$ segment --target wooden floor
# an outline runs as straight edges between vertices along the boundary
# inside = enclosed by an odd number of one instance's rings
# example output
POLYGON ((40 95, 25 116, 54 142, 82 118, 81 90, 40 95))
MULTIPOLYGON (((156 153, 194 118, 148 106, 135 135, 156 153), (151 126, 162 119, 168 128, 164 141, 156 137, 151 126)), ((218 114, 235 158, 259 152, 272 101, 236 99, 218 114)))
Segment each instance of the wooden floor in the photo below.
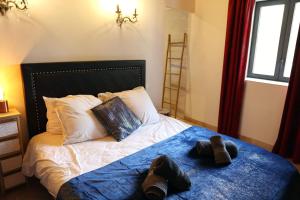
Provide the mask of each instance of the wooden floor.
POLYGON ((52 200, 54 199, 47 191, 39 182, 37 179, 30 179, 27 183, 21 186, 15 188, 6 192, 5 195, 0 195, 0 199, 3 200, 52 200))

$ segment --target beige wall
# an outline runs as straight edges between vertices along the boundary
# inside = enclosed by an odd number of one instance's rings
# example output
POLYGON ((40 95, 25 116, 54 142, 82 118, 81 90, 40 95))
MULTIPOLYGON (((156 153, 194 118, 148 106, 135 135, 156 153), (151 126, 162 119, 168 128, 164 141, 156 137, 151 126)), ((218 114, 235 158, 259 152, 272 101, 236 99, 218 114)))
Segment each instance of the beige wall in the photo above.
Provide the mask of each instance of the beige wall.
MULTIPOLYGON (((147 59, 147 88, 156 105, 160 106, 165 44, 164 9, 164 1, 158 0, 139 0, 137 5, 139 16, 139 22, 133 25, 127 24, 121 29, 116 26, 114 10, 115 6, 110 1, 100 0, 83 1, 79 0, 70 1, 66 0, 28 0, 30 7, 30 16, 16 12, 12 12, 6 17, 0 17, 0 86, 4 85, 7 98, 11 107, 17 107, 23 114, 23 120, 25 111, 22 84, 19 64, 23 62, 40 62, 115 59, 147 59)), ((214 126, 217 126, 225 37, 228 0, 196 0, 195 13, 190 15, 189 22, 189 40, 190 68, 188 72, 186 107, 187 116, 214 126)), ((277 86, 248 82, 246 86, 245 102, 243 110, 241 129, 242 135, 257 139, 268 144, 273 144, 277 136, 286 90, 285 86, 277 86)))
POLYGON ((187 85, 189 93, 188 92, 186 103, 186 115, 191 118, 216 126, 218 121, 218 113, 220 93, 223 60, 223 56, 225 40, 227 9, 228 0, 196 0, 196 7, 195 14, 191 14, 190 25, 190 46, 189 50, 190 60, 187 85))
POLYGON ((167 45, 167 35, 170 34, 171 34, 172 38, 172 41, 182 41, 184 33, 188 33, 189 31, 189 13, 183 10, 171 8, 166 8, 165 11, 165 28, 166 36, 165 34, 166 43, 167 45))
MULTIPOLYGON (((166 40, 165 45, 167 48, 168 39, 167 34, 171 34, 171 42, 179 42, 184 40, 184 33, 189 33, 189 12, 181 9, 167 8, 165 12, 166 12, 165 16, 166 21, 165 24, 166 24, 165 28, 167 33, 165 37, 166 40)), ((186 47, 183 62, 183 68, 181 78, 181 85, 178 98, 177 118, 183 119, 185 114, 184 112, 185 108, 186 92, 185 84, 186 85, 186 69, 188 65, 188 52, 186 47)), ((166 89, 165 94, 165 101, 170 102, 176 104, 177 95, 177 91, 169 89, 166 89), (170 98, 170 93, 171 95, 171 101, 170 98)), ((169 60, 168 71, 170 71, 170 64, 172 65, 171 69, 172 73, 179 73, 180 68, 174 66, 180 66, 180 60, 169 60)), ((180 58, 182 53, 182 48, 176 47, 171 47, 171 53, 172 57, 180 58)), ((171 81, 173 87, 178 87, 178 76, 172 76, 171 81)), ((171 114, 173 115, 175 111, 174 108, 170 109, 170 105, 164 103, 164 108, 166 108, 172 110, 171 114)), ((170 86, 170 76, 166 76, 166 86, 170 86)))
POLYGON ((29 6, 29 16, 23 13, 17 12, 11 12, 5 17, 0 16, 0 84, 5 87, 6 95, 11 107, 15 107, 23 113, 23 120, 25 115, 23 92, 19 63, 30 62, 74 61, 95 60, 130 59, 145 59, 147 62, 147 89, 156 105, 160 105, 164 61, 163 57, 164 49, 164 11, 165 5, 163 0, 143 0, 135 1, 138 11, 140 21, 136 24, 125 24, 121 30, 115 23, 115 6, 114 1, 100 0, 92 0, 88 1, 76 0, 28 0, 29 6))
POLYGON ((164 0, 166 1, 166 5, 167 7, 172 8, 181 9, 186 11, 193 12, 195 11, 195 0, 164 0))
POLYGON ((285 86, 256 82, 251 81, 247 81, 246 86, 245 95, 241 121, 241 135, 249 138, 253 138, 257 140, 265 143, 271 146, 275 144, 277 137, 279 129, 285 100, 287 92, 287 87, 285 86))
MULTIPOLYGON (((227 11, 228 7, 228 0, 196 0, 196 10, 194 14, 191 14, 190 27, 190 68, 188 81, 189 93, 187 100, 186 112, 188 117, 208 124, 216 127, 218 122, 218 116, 221 82, 223 63, 223 59, 226 30, 227 11)), ((245 98, 242 112, 241 127, 241 135, 271 145, 273 145, 277 137, 283 108, 287 89, 288 87, 269 84, 247 81, 246 85, 245 98)))

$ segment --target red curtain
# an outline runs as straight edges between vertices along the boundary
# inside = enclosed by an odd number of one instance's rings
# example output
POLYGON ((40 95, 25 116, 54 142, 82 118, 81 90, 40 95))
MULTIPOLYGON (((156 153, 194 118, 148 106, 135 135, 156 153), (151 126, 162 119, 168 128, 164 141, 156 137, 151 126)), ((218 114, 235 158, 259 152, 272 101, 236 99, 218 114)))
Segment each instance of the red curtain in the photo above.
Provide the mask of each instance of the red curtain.
POLYGON ((298 38, 296 46, 293 64, 286 100, 283 114, 278 138, 274 147, 273 152, 277 153, 285 157, 292 158, 295 163, 300 163, 300 27, 299 29, 298 38))
POLYGON ((239 137, 239 129, 242 105, 244 93, 244 85, 247 61, 252 17, 255 4, 255 0, 230 0, 229 3, 227 24, 227 28, 223 69, 222 83, 220 103, 218 127, 218 132, 235 137, 239 137))

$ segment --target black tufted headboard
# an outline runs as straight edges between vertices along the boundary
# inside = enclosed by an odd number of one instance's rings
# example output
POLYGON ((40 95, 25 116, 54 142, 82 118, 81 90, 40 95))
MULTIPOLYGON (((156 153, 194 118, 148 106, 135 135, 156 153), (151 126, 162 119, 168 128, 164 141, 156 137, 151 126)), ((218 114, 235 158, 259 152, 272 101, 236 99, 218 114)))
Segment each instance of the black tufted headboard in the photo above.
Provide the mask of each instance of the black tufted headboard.
POLYGON ((46 115, 46 108, 42 96, 53 97, 63 97, 68 95, 85 94, 91 94, 96 96, 100 92, 110 91, 115 92, 131 89, 138 86, 145 86, 145 60, 127 60, 125 61, 103 61, 81 62, 46 63, 23 64, 21 65, 25 91, 26 108, 29 134, 30 137, 43 132, 46 130, 46 124, 47 120, 46 115))

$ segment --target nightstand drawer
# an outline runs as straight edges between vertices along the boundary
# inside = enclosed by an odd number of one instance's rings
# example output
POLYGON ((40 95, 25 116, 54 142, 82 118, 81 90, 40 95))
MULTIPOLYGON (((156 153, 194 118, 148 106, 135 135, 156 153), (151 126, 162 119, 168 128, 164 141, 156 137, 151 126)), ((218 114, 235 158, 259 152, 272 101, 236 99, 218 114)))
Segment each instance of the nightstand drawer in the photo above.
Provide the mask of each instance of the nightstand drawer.
POLYGON ((4 185, 5 189, 8 189, 13 187, 16 186, 20 185, 26 182, 26 180, 24 176, 21 172, 17 172, 17 173, 4 177, 4 185))
POLYGON ((1 163, 2 171, 4 174, 13 170, 20 168, 22 164, 22 156, 20 155, 18 156, 12 157, 5 160, 2 160, 1 163))
POLYGON ((20 124, 21 114, 15 109, 10 109, 9 113, 0 113, 0 200, 1 198, 1 194, 4 194, 6 190, 15 187, 13 186, 18 186, 26 182, 26 178, 22 175, 21 171, 23 154, 23 147, 22 140, 23 142, 22 133, 20 128, 20 124))
POLYGON ((20 148, 19 139, 12 139, 14 140, 3 141, 5 142, 0 142, 0 159, 1 157, 1 156, 9 153, 20 151, 20 148))
POLYGON ((18 125, 17 121, 10 121, 6 122, 0 123, 0 138, 5 137, 16 134, 18 134, 18 125))

